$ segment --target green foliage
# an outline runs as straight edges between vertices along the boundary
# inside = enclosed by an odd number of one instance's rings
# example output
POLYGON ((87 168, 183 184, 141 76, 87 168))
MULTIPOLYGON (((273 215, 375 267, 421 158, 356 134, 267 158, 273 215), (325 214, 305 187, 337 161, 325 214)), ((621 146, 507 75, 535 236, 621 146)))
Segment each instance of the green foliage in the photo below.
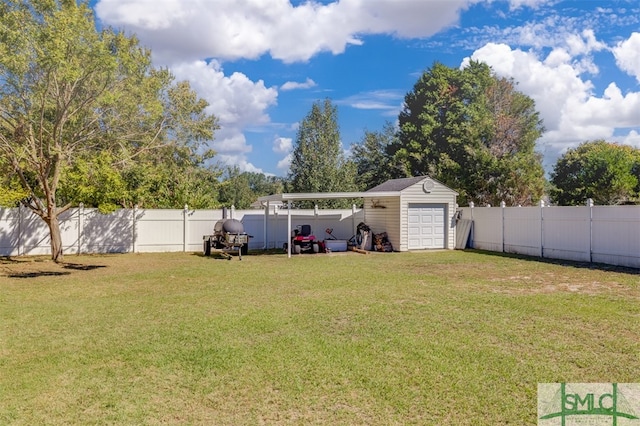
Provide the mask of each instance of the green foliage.
POLYGON ((593 200, 595 204, 604 205, 613 205, 640 201, 640 149, 599 140, 591 142, 586 142, 574 149, 568 150, 557 162, 551 177, 551 181, 554 186, 551 191, 552 201, 560 205, 583 205, 589 197, 593 200))
POLYGON ((136 205, 142 208, 182 208, 186 203, 190 208, 203 209, 211 209, 220 207, 218 196, 220 184, 219 179, 221 172, 215 166, 205 166, 206 162, 212 157, 213 153, 209 151, 202 155, 195 152, 190 148, 168 144, 162 147, 140 155, 137 161, 129 164, 123 171, 123 177, 127 186, 127 197, 123 205, 129 207, 136 205))
POLYGON ((114 211, 122 205, 127 196, 126 191, 126 184, 121 175, 113 166, 113 157, 110 152, 105 151, 92 158, 86 159, 78 159, 64 170, 62 182, 57 194, 60 200, 68 200, 81 203, 88 207, 97 207, 101 213, 109 213, 114 211))
MULTIPOLYGON (((193 157, 203 142, 212 138, 216 125, 215 117, 205 114, 206 103, 198 99, 187 83, 173 84, 173 76, 165 69, 153 69, 149 51, 138 45, 137 39, 107 28, 97 32, 90 5, 70 0, 7 0, 0 4, 0 153, 7 160, 0 165, 3 183, 6 187, 10 179, 17 179, 23 191, 29 194, 24 203, 48 224, 51 234, 52 256, 57 261, 63 257, 57 215, 81 201, 109 211, 141 195, 125 193, 132 188, 127 180, 134 169, 141 167, 146 172, 156 172, 153 151, 168 149, 177 166, 182 156, 193 157)), ((180 184, 200 183, 200 178, 181 178, 180 184)), ((172 168, 173 177, 183 175, 172 168)), ((183 200, 177 195, 171 202, 183 200)))
POLYGON ((220 193, 219 197, 222 205, 228 207, 233 206, 238 209, 246 209, 250 208, 251 204, 256 201, 259 196, 270 195, 284 192, 284 184, 282 178, 271 176, 267 176, 261 173, 245 172, 241 172, 237 166, 227 168, 225 177, 220 186, 220 193))
POLYGON ((0 187, 0 207, 15 207, 21 201, 28 196, 28 193, 20 188, 16 189, 0 187))
MULTIPOLYGON (((355 179, 356 166, 345 158, 342 149, 338 124, 337 108, 326 98, 323 103, 317 102, 313 103, 310 113, 301 121, 296 138, 289 175, 291 192, 344 192, 356 190, 355 179)), ((343 207, 350 206, 352 202, 343 200, 325 200, 317 203, 323 207, 343 207)), ((314 202, 300 202, 299 207, 311 207, 314 202)))
POLYGON ((396 130, 391 122, 387 122, 381 131, 374 132, 366 131, 361 141, 352 146, 351 160, 356 165, 356 175, 355 180, 358 188, 363 191, 367 190, 396 177, 401 177, 392 157, 388 154, 388 150, 391 145, 397 142, 396 130))
MULTIPOLYGON (((29 196, 29 193, 22 188, 19 181, 14 173, 9 173, 0 180, 3 184, 0 187, 0 207, 14 207, 25 198, 29 196)), ((9 171, 12 169, 7 166, 7 158, 0 156, 0 172, 9 171)))
POLYGON ((512 81, 495 77, 487 65, 472 61, 467 68, 461 69, 450 68, 438 63, 422 75, 410 93, 405 96, 405 105, 399 116, 399 127, 398 140, 389 146, 389 153, 401 167, 401 173, 407 176, 430 175, 458 191, 460 203, 476 202, 496 204, 502 201, 515 205, 520 204, 525 205, 535 203, 542 195, 544 179, 540 156, 535 151, 535 142, 543 130, 533 100, 516 90, 512 81))

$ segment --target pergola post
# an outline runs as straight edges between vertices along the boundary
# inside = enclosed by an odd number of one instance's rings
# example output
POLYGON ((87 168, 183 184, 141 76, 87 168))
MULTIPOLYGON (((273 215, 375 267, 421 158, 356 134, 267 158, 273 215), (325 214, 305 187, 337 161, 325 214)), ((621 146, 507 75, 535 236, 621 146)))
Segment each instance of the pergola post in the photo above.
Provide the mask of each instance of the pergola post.
POLYGON ((287 231, 287 244, 288 258, 291 258, 292 243, 291 240, 292 223, 291 212, 291 200, 288 200, 287 203, 288 208, 287 231))

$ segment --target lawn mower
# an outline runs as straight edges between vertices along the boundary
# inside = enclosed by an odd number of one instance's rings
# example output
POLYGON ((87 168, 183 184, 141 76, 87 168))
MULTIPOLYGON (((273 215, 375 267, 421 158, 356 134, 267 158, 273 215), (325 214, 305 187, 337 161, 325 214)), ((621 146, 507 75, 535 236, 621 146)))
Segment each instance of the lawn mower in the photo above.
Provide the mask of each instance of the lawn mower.
MULTIPOLYGON (((311 232, 311 226, 307 224, 303 225, 298 225, 292 232, 291 241, 292 253, 299 254, 305 252, 316 253, 320 253, 320 246, 319 242, 311 232)), ((288 251, 287 243, 285 243, 283 248, 288 251)))

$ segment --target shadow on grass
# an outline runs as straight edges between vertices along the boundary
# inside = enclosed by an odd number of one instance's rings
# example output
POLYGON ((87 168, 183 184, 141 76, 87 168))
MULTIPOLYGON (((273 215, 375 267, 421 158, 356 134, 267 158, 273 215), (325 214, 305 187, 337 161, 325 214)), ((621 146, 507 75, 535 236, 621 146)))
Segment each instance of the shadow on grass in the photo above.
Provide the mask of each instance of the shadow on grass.
POLYGON ((633 275, 640 275, 640 269, 628 267, 598 263, 582 262, 558 259, 544 258, 511 253, 496 252, 483 250, 471 249, 464 249, 465 252, 475 253, 504 258, 510 258, 547 264, 594 270, 623 273, 633 275))
POLYGON ((105 265, 92 265, 73 263, 64 263, 56 264, 48 260, 44 261, 40 260, 31 260, 15 259, 8 257, 4 257, 0 259, 0 264, 9 265, 9 269, 14 266, 30 266, 29 271, 10 271, 5 276, 12 278, 30 278, 60 276, 70 275, 74 271, 90 271, 101 268, 105 268, 105 265), (46 266, 40 266, 36 264, 45 263, 46 266), (54 270, 60 268, 64 270, 54 270))
POLYGON ((57 276, 70 275, 70 272, 54 271, 39 271, 35 272, 14 273, 6 275, 10 278, 34 278, 48 276, 57 276))
MULTIPOLYGON (((257 249, 251 250, 246 254, 242 254, 242 258, 248 257, 263 256, 286 255, 287 253, 281 249, 272 249, 266 250, 257 249)), ((198 257, 205 258, 210 258, 213 260, 227 260, 227 257, 216 251, 212 251, 211 256, 206 256, 201 252, 194 252, 193 255, 198 257)), ((237 258, 238 256, 236 251, 228 253, 232 258, 237 258)))
POLYGON ((82 264, 64 263, 63 268, 67 269, 83 271, 88 271, 107 267, 104 265, 88 265, 82 264))

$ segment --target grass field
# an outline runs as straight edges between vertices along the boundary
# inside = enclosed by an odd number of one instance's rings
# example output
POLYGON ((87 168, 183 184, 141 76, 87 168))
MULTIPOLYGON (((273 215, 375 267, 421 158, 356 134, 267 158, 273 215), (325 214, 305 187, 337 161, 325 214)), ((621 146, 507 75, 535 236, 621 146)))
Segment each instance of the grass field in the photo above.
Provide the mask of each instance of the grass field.
POLYGON ((42 258, 0 259, 0 424, 208 424, 231 425, 313 424, 354 425, 535 425, 538 382, 640 382, 640 277, 638 271, 549 262, 476 252, 446 251, 421 253, 300 255, 289 259, 283 254, 251 254, 228 261, 187 253, 66 256, 67 265, 57 265, 42 258))

